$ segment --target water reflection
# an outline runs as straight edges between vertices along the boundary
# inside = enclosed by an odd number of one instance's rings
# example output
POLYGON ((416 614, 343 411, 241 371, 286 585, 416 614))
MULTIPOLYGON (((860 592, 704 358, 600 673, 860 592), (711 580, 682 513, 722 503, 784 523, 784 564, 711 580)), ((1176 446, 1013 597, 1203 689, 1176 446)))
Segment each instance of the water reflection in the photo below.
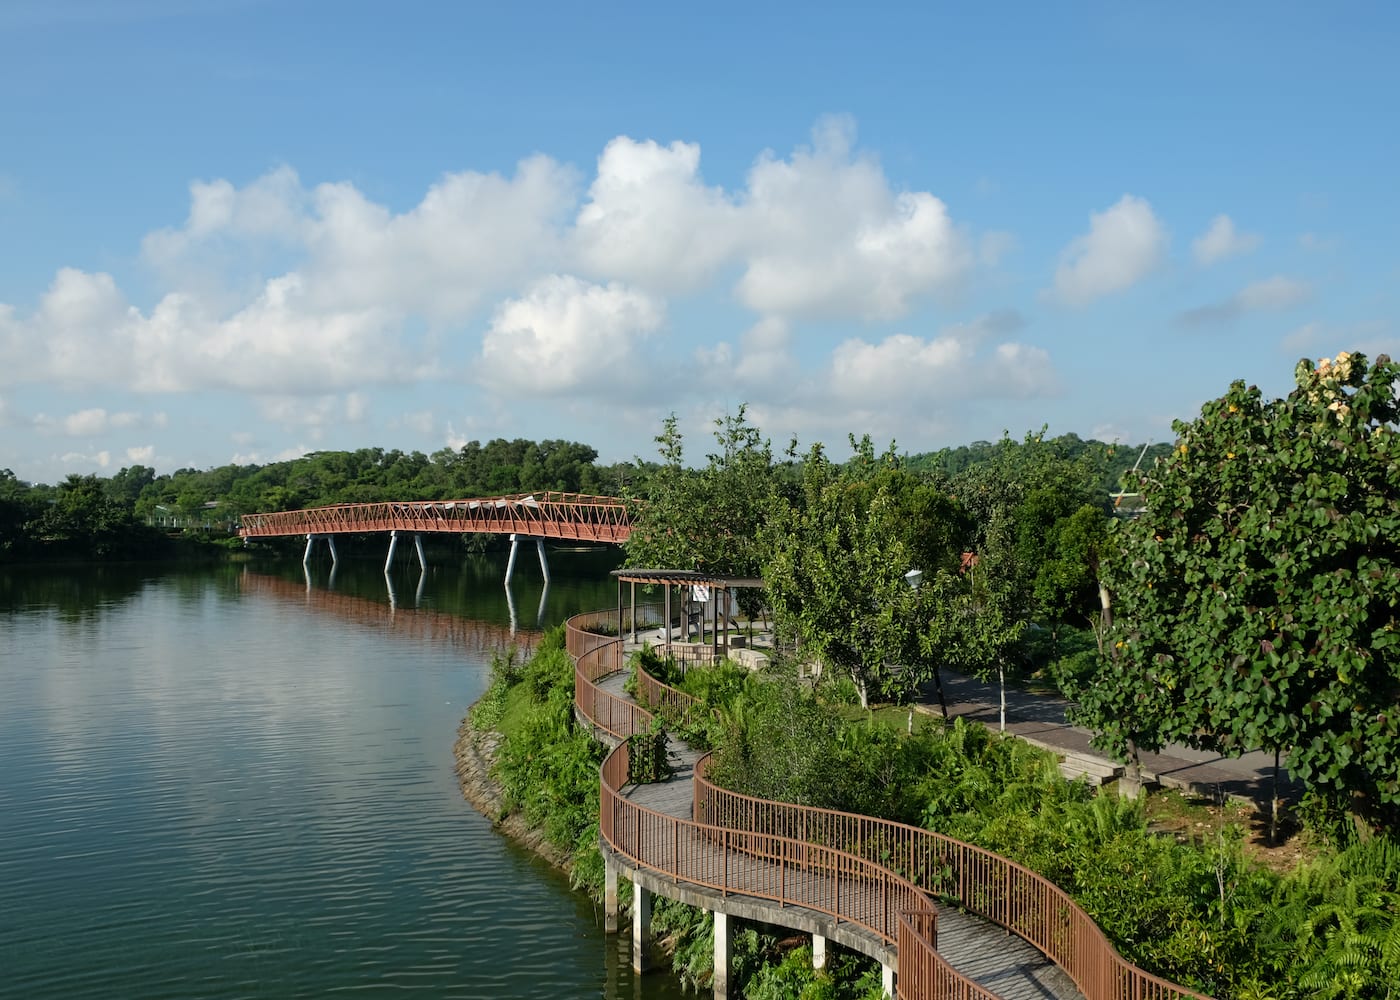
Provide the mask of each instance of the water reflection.
MULTIPOLYGON (((452 769, 451 740, 466 706, 485 687, 489 652, 511 636, 498 573, 435 571, 420 575, 413 609, 388 601, 381 563, 360 567, 342 555, 336 580, 297 565, 126 577, 110 588, 88 584, 87 602, 73 603, 73 581, 0 574, 0 720, 1 879, 0 960, 6 993, 45 1000, 129 995, 155 998, 316 997, 353 989, 384 993, 413 989, 436 997, 680 996, 669 977, 633 977, 624 936, 605 938, 588 903, 568 893, 563 878, 506 843, 461 798, 452 769)), ((536 629, 556 615, 612 602, 609 580, 570 580, 556 568, 549 596, 542 591, 536 629)))

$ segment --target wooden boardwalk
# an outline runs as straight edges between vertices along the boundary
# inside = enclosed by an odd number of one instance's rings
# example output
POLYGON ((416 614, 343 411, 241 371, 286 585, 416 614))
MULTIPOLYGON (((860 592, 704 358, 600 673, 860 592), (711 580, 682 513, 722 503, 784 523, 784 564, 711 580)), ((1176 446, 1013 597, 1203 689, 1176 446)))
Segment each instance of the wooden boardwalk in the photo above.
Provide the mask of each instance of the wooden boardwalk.
MULTIPOLYGON (((958 971, 1005 1000, 1071 1000, 1082 997, 1067 974, 1026 941, 976 917, 942 905, 938 909, 938 950, 958 971)), ((730 896, 744 897, 743 887, 772 887, 783 878, 782 895, 795 902, 810 900, 810 920, 830 919, 818 909, 822 898, 815 882, 760 858, 723 850, 698 834, 688 833, 686 843, 653 845, 648 852, 649 867, 664 877, 685 881, 688 873, 697 881, 711 880, 721 871, 730 896)), ((673 775, 663 782, 625 786, 624 795, 629 801, 680 820, 692 820, 694 766, 702 755, 680 741, 673 741, 669 752, 673 775)), ((763 910, 769 923, 794 927, 793 911, 804 909, 799 905, 781 906, 757 897, 749 897, 750 904, 763 910)), ((623 690, 625 675, 618 673, 597 682, 600 689, 618 698, 632 700, 623 690)), ((845 879, 843 895, 853 900, 863 897, 856 879, 845 879)), ((880 949, 874 933, 869 935, 872 952, 880 949)), ((620 847, 629 848, 626 832, 622 830, 620 847)))

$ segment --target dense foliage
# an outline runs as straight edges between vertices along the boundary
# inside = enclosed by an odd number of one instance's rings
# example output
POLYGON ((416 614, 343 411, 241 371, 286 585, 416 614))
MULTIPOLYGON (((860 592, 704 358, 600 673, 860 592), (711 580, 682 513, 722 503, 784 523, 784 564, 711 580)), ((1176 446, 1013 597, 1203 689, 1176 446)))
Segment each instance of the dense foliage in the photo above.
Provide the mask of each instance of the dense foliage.
POLYGON ((1242 1000, 1395 997, 1400 986, 1400 844, 1384 838, 1358 843, 1339 853, 1326 855, 1284 878, 1244 860, 1241 830, 1234 828, 1201 842, 1185 842, 1150 831, 1141 801, 1092 792, 1086 785, 1061 778, 1050 755, 974 724, 926 724, 908 736, 878 722, 849 720, 821 694, 781 681, 750 686, 724 710, 729 724, 710 773, 718 783, 745 794, 873 815, 920 825, 998 852, 1042 873, 1076 898, 1126 957, 1152 972, 1215 996, 1242 1000))
POLYGON ((480 729, 497 729, 502 735, 494 774, 501 785, 506 813, 518 811, 531 827, 540 830, 549 844, 569 859, 572 882, 597 897, 602 892, 603 866, 598 847, 599 769, 605 749, 576 723, 573 712, 573 662, 565 648, 563 627, 549 631, 524 664, 513 654, 498 655, 493 663, 491 685, 473 709, 473 723, 480 729))
POLYGON ((1383 355, 1370 365, 1363 356, 1343 354, 1334 361, 1298 364, 1295 389, 1284 399, 1264 401, 1258 389, 1237 382, 1190 423, 1177 424, 1178 448, 1143 477, 1145 514, 1115 531, 1105 574, 1116 619, 1105 667, 1081 693, 1081 719, 1099 732, 1099 744, 1120 754, 1169 741, 1208 744, 1230 754, 1258 748, 1283 752, 1290 770, 1316 797, 1391 830, 1400 822, 1400 497, 1400 367, 1383 355))

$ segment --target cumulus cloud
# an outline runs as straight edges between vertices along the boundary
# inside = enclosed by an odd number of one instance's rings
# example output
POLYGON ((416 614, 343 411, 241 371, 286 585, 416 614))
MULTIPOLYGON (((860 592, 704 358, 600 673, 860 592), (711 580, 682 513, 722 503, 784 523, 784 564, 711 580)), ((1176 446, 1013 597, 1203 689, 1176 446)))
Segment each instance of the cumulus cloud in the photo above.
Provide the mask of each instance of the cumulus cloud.
POLYGON ((970 397, 1025 398, 1053 391, 1055 384, 1049 356, 1043 349, 1002 339, 1020 329, 1024 321, 1013 310, 990 314, 968 323, 949 326, 927 339, 904 334, 896 334, 876 343, 851 338, 838 346, 832 356, 830 392, 840 397, 873 406, 884 400, 970 397))
POLYGON ((1229 215, 1221 214, 1214 217, 1205 232, 1192 243, 1193 256, 1199 265, 1208 266, 1226 258, 1250 253, 1260 245, 1261 239, 1258 235, 1238 231, 1229 215))
POLYGON ((814 130, 814 147, 798 150, 786 161, 765 154, 750 171, 744 206, 751 247, 737 290, 741 300, 756 311, 793 316, 852 316, 870 319, 891 319, 906 314, 916 296, 955 289, 970 268, 972 257, 965 235, 954 225, 944 203, 928 192, 894 192, 874 157, 852 154, 853 126, 846 119, 830 119, 814 130))
POLYGON ((633 359, 637 343, 661 327, 665 314, 664 305, 656 298, 613 281, 606 286, 589 283, 571 275, 554 275, 535 283, 524 296, 506 301, 496 311, 483 341, 478 377, 485 385, 545 394, 556 394, 598 386, 596 379, 633 359))
POLYGON ((126 457, 129 462, 137 464, 147 464, 154 461, 155 453, 155 445, 145 445, 143 446, 134 446, 126 448, 126 457))
POLYGON ((1161 264, 1168 241, 1167 232, 1147 201, 1126 193, 1117 203, 1102 212, 1091 213, 1089 232, 1076 238, 1062 253, 1054 281, 1054 291, 1059 300, 1070 305, 1083 305, 1136 284, 1161 264))
MULTIPOLYGON (((798 149, 786 160, 766 152, 755 161, 742 190, 732 193, 705 184, 700 173, 700 146, 677 142, 667 146, 620 137, 610 142, 599 159, 597 176, 576 219, 574 237, 579 269, 592 276, 618 279, 665 295, 692 289, 732 264, 742 268, 736 291, 741 301, 758 312, 786 317, 815 315, 886 319, 904 315, 920 295, 956 290, 974 260, 970 239, 953 223, 944 203, 927 191, 894 191, 875 157, 853 152, 854 127, 847 118, 824 119, 813 132, 813 146, 798 149)), ((984 260, 994 262, 1010 245, 1006 234, 992 234, 980 249, 984 260)))
POLYGON ((708 279, 741 249, 743 223, 740 208, 720 189, 706 186, 699 176, 700 146, 676 141, 667 146, 621 136, 611 141, 598 159, 597 174, 575 222, 576 253, 585 273, 615 278, 667 293, 689 289, 708 279))
POLYGON ((319 440, 327 428, 362 421, 367 407, 367 401, 363 394, 352 392, 342 396, 331 394, 314 397, 298 396, 264 396, 257 401, 258 412, 262 418, 287 430, 299 429, 307 432, 315 440, 319 440))
POLYGON ((1178 315, 1177 320, 1182 326, 1193 327, 1229 323, 1250 312, 1265 310, 1283 310, 1302 303, 1310 297, 1312 289, 1307 282, 1281 276, 1274 276, 1246 286, 1228 299, 1187 310, 1178 315))

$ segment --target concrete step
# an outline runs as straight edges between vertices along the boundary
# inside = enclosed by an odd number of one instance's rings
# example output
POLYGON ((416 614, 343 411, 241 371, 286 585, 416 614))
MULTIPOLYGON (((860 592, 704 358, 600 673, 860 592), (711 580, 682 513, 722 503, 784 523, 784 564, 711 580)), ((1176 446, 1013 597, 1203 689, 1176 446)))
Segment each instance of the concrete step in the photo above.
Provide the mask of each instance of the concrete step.
POLYGON ((1101 785, 1121 778, 1125 770, 1124 766, 1097 757, 1071 752, 1063 752, 1059 764, 1059 769, 1066 778, 1072 780, 1086 779, 1093 784, 1101 785))

